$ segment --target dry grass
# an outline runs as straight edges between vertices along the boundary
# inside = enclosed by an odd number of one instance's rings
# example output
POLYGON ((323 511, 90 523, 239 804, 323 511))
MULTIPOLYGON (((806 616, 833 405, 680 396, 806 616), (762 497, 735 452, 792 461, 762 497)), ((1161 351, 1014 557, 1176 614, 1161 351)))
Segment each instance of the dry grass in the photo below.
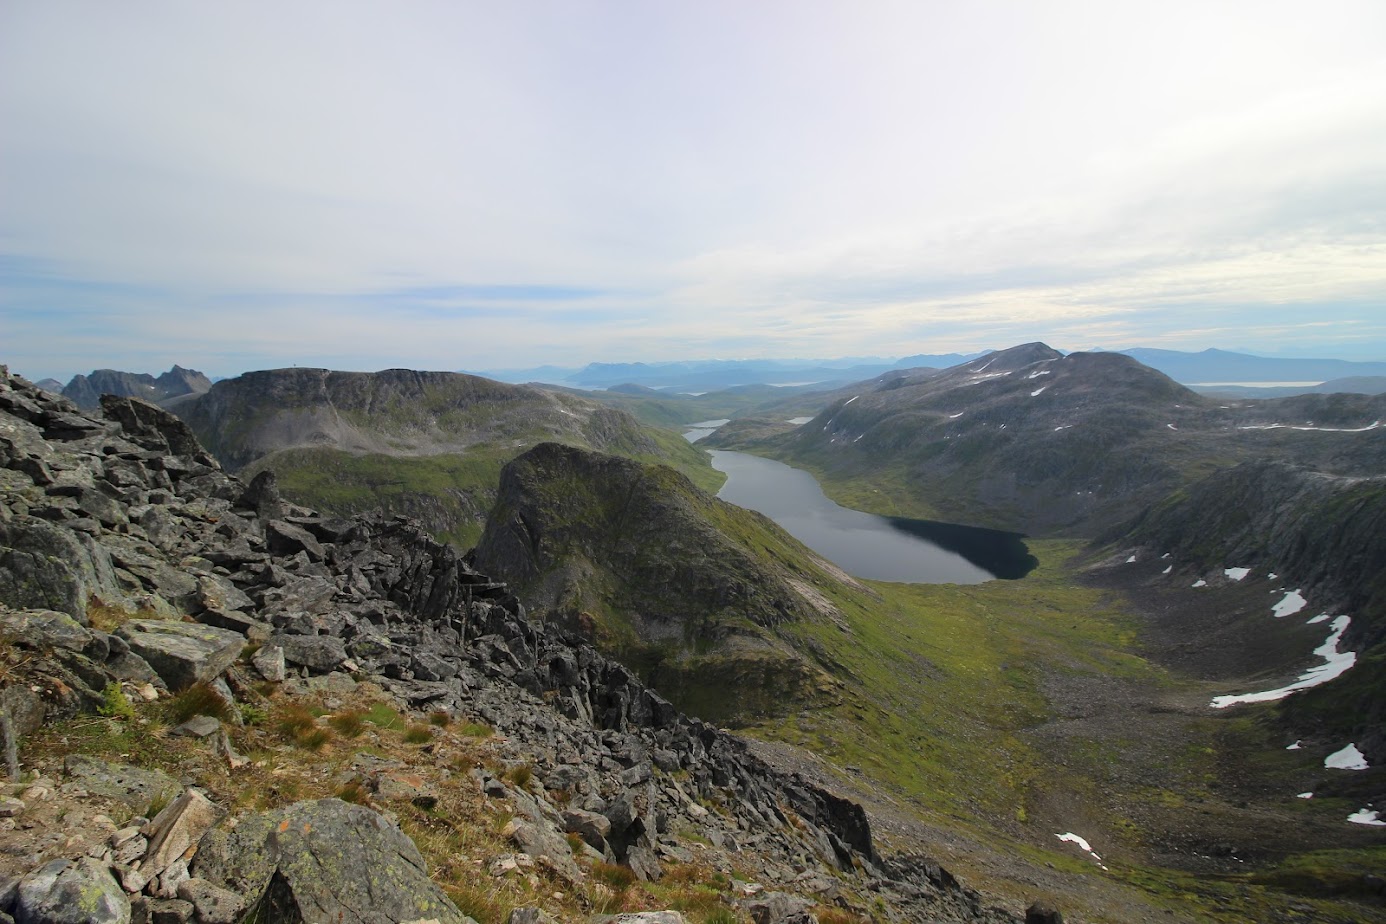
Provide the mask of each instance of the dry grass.
POLYGON ((344 710, 330 716, 326 720, 334 731, 346 738, 354 739, 360 736, 364 731, 366 726, 365 713, 360 710, 344 710))
POLYGON ((216 692, 212 686, 205 682, 198 682, 190 686, 167 701, 163 705, 165 717, 169 724, 176 725, 200 715, 210 716, 224 722, 230 721, 232 717, 232 706, 216 692))

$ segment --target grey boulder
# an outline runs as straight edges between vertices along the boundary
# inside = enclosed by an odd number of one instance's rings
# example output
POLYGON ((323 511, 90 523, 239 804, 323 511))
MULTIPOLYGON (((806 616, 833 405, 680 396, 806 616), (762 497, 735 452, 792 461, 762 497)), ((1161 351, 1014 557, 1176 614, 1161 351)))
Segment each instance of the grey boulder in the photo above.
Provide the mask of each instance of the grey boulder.
POLYGON ((431 918, 442 924, 476 924, 460 912, 429 878, 423 858, 411 840, 376 811, 334 799, 299 802, 285 808, 244 818, 231 830, 215 829, 202 839, 194 864, 194 876, 248 898, 259 919, 290 922, 331 921, 343 924, 398 924, 431 918))
POLYGON ((172 690, 182 690, 198 681, 211 681, 234 662, 247 642, 239 633, 206 625, 169 620, 131 620, 117 629, 117 634, 126 639, 131 649, 145 660, 172 690))

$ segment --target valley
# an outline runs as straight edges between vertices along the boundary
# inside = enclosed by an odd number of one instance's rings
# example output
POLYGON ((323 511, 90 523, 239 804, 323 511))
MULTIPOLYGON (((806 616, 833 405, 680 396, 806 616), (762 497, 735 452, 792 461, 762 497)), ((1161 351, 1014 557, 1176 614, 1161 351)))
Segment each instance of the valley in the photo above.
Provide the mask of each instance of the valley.
MULTIPOLYGON (((230 471, 330 517, 408 515, 508 593, 552 638, 592 644, 685 713, 732 730, 775 772, 842 794, 866 807, 879 849, 902 869, 943 862, 966 885, 1015 912, 1042 898, 1074 922, 1381 921, 1386 846, 1374 811, 1386 808, 1386 711, 1381 664, 1386 655, 1385 397, 1313 394, 1261 402, 1203 397, 1121 354, 1063 354, 1032 343, 942 369, 897 370, 840 388, 677 396, 634 387, 586 396, 445 373, 277 370, 224 381, 169 406, 230 471), (1216 698, 1277 689, 1316 669, 1331 633, 1330 654, 1356 657, 1339 677, 1280 699, 1213 708, 1216 698), (1325 765, 1350 744, 1364 757, 1362 770, 1325 765), (914 557, 917 538, 930 539, 932 562, 914 557), (708 433, 691 445, 683 431, 701 422, 708 433)), ((915 920, 886 907, 870 918, 915 920)))

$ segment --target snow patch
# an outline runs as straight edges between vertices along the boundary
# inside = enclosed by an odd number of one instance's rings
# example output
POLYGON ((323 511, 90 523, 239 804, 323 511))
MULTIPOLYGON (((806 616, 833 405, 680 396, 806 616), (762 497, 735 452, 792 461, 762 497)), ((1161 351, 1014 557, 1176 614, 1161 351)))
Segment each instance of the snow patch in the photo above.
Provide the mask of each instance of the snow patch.
POLYGON ((1365 770, 1370 768, 1364 754, 1356 748, 1355 743, 1349 743, 1347 746, 1325 758, 1324 763, 1325 768, 1349 770, 1365 770))
POLYGON ((1330 618, 1328 613, 1323 613, 1308 620, 1306 624, 1316 624, 1326 621, 1330 618))
POLYGON ((1367 426, 1358 428, 1339 428, 1285 425, 1277 423, 1265 425, 1250 425, 1237 427, 1242 430, 1268 430, 1284 428, 1301 431, 1356 433, 1367 432, 1374 430, 1382 426, 1382 422, 1378 420, 1367 426))
POLYGON ((1273 607, 1273 615, 1278 618, 1297 613, 1307 605, 1305 598, 1301 595, 1299 590, 1294 590, 1286 593, 1282 600, 1273 607))
POLYGON ((1172 565, 1168 565, 1160 574, 1170 574, 1172 570, 1172 565))
POLYGON ((1202 579, 1198 579, 1191 586, 1195 588, 1203 587, 1207 586, 1207 582, 1202 579))
POLYGON ((1235 568, 1230 568, 1224 569, 1224 575, 1234 581, 1240 582, 1250 573, 1250 569, 1246 568, 1235 568))
POLYGON ((1161 559, 1167 559, 1171 557, 1171 553, 1167 553, 1162 554, 1161 559))
POLYGON ((1173 430, 1177 430, 1177 428, 1174 424, 1170 423, 1167 423, 1166 425, 1168 429, 1173 430))
MULTIPOLYGON (((1342 638, 1351 621, 1348 616, 1342 615, 1336 618, 1331 625, 1332 632, 1324 643, 1313 654, 1324 659, 1324 663, 1311 668, 1300 675, 1296 681, 1284 687, 1273 690, 1240 695, 1227 695, 1215 697, 1210 704, 1214 708, 1223 708, 1240 703, 1263 702, 1281 699, 1296 691, 1320 685, 1338 677, 1354 666, 1357 656, 1355 652, 1337 650, 1342 638)), ((1290 749, 1295 749, 1300 742, 1296 742, 1290 749)))
POLYGON ((1302 744, 1301 740, 1297 739, 1294 743, 1286 747, 1286 750, 1298 750, 1302 748, 1302 744))
POLYGON ((858 399, 861 396, 855 396, 844 403, 843 407, 849 405, 858 399))
POLYGON ((1364 808, 1347 817, 1347 821, 1352 823, 1365 825, 1378 826, 1386 826, 1386 821, 1380 820, 1377 811, 1364 808))
POLYGON ((949 415, 949 419, 956 419, 961 417, 966 412, 957 412, 959 413, 949 415))
POLYGON ((1134 553, 1126 559, 1126 563, 1133 563, 1137 561, 1137 557, 1134 553))
POLYGON ((1029 379, 1033 379, 1040 376, 1052 374, 1052 370, 1038 370, 1031 373, 1025 378, 1029 379))
POLYGON ((1046 390, 1047 386, 1043 386, 1031 392, 1031 398, 1039 395, 1046 390))
POLYGON ((1054 432, 1056 432, 1067 429, 1071 428, 1075 425, 1062 425, 1054 428, 1054 432))
POLYGON ((1313 798, 1313 792, 1305 792, 1303 793, 1297 794, 1296 798, 1305 799, 1309 799, 1313 798))
POLYGON ((1100 856, 1093 851, 1088 841, 1084 838, 1074 833, 1069 832, 1055 835, 1060 841, 1073 843, 1089 855, 1102 869, 1107 870, 1107 867, 1103 864, 1100 856))

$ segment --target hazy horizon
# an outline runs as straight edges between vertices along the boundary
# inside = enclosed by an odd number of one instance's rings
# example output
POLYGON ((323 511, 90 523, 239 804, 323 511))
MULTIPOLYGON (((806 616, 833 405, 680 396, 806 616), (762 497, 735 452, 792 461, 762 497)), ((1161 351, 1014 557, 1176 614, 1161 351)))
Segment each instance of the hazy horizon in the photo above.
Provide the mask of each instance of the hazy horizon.
POLYGON ((154 372, 178 363, 216 376, 269 367, 492 369, 709 356, 779 357, 968 352, 1037 340, 1070 348, 1227 349, 1361 360, 1386 358, 1386 5, 1366 0, 1157 4, 820 2, 645 4, 630 2, 330 2, 206 4, 74 2, 0 6, 0 361, 38 379, 105 367, 154 372))

